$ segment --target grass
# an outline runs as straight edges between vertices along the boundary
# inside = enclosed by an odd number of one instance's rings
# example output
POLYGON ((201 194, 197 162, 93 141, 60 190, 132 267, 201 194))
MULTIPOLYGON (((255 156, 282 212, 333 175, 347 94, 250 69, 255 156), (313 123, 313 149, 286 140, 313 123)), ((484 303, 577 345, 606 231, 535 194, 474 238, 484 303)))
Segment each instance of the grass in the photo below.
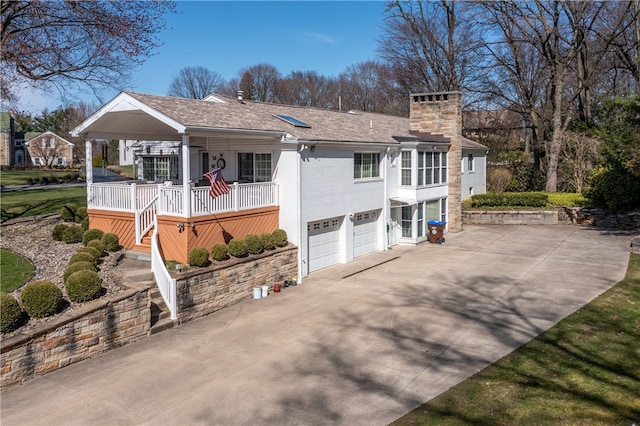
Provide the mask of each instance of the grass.
POLYGON ((34 275, 35 269, 32 263, 26 258, 12 251, 5 249, 0 249, 0 291, 5 292, 9 292, 21 286, 25 283, 34 275))
POLYGON ((4 221, 12 218, 33 216, 50 213, 58 213, 63 206, 67 204, 74 204, 80 207, 86 207, 86 187, 73 187, 71 188, 39 189, 35 190, 5 192, 1 194, 0 202, 1 220, 4 221))
POLYGON ((24 185, 29 183, 29 179, 35 180, 40 179, 40 181, 42 177, 53 178, 49 180, 54 180, 57 178, 63 178, 64 176, 74 172, 71 170, 40 170, 36 169, 32 170, 4 170, 0 171, 0 186, 24 185))
POLYGON ((579 425, 640 425, 640 255, 631 255, 625 279, 592 302, 544 333, 487 368, 394 422, 393 425, 579 425))

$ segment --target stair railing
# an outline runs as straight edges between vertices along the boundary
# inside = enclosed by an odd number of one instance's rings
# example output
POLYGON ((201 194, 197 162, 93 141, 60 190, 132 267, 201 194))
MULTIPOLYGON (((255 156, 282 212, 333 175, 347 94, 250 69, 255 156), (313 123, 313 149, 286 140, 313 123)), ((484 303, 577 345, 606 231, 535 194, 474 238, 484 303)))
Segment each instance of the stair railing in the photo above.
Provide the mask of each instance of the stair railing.
POLYGON ((136 208, 135 217, 136 244, 139 245, 142 243, 142 239, 147 232, 152 229, 156 220, 156 216, 158 195, 155 195, 142 209, 138 210, 136 208))
POLYGON ((171 319, 173 320, 177 319, 177 281, 171 277, 165 265, 158 242, 158 232, 155 219, 152 224, 154 228, 151 241, 151 269, 153 273, 156 284, 165 303, 170 311, 171 319))

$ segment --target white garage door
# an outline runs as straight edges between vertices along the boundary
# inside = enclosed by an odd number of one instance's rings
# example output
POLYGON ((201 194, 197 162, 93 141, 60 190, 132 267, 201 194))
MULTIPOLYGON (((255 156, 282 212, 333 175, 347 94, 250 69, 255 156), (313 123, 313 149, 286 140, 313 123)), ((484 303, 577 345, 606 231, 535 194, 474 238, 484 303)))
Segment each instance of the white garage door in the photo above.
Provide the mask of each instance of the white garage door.
POLYGON ((310 272, 329 266, 336 264, 340 262, 340 218, 332 218, 308 223, 309 271, 310 272))
POLYGON ((378 246, 379 231, 377 219, 378 215, 378 211, 366 212, 358 213, 354 215, 354 258, 377 250, 378 246))

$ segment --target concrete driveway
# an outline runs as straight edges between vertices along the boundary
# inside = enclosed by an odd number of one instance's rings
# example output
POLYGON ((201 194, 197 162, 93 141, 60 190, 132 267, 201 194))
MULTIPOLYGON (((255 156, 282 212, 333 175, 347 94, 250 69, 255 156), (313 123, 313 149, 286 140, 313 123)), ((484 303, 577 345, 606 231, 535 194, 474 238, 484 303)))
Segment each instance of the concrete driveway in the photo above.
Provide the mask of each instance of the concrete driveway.
POLYGON ((354 263, 326 269, 312 275, 301 285, 260 300, 251 300, 88 361, 79 363, 2 392, 1 419, 3 425, 109 424, 326 425, 385 425, 517 348, 623 279, 629 255, 629 237, 578 226, 469 226, 461 233, 447 235, 447 244, 400 247, 360 258, 354 263))

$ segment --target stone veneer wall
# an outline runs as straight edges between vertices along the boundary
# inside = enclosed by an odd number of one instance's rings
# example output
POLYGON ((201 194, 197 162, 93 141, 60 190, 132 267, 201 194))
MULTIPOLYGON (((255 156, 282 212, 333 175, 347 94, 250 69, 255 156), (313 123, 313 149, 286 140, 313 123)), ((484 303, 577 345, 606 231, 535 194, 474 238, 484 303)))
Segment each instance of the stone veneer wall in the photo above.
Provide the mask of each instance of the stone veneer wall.
POLYGON ((3 338, 0 349, 0 388, 4 388, 83 360, 135 341, 147 336, 150 326, 151 313, 150 308, 149 289, 141 290, 131 289, 110 297, 94 301, 41 324, 34 328, 7 338, 3 338))
MULTIPOLYGON (((151 325, 151 313, 150 286, 137 289, 131 289, 110 297, 94 301, 41 324, 33 329, 2 339, 0 349, 0 388, 5 388, 130 343, 148 336, 151 325)), ((208 314, 253 297, 253 286, 268 285, 272 290, 274 282, 280 282, 289 277, 297 277, 297 247, 291 245, 256 256, 229 261, 226 265, 184 272, 177 278, 178 296, 178 320, 182 323, 208 314)))
POLYGON ((462 176, 461 172, 462 148, 462 94, 458 92, 443 92, 437 93, 410 94, 410 130, 442 135, 450 139, 450 145, 448 157, 448 210, 447 214, 448 230, 452 232, 462 231, 462 193, 461 182, 462 176))
POLYGON ((177 280, 178 318, 181 323, 209 314, 248 298, 253 298, 253 287, 267 285, 271 291, 275 282, 281 282, 287 277, 297 278, 297 247, 290 245, 289 246, 264 253, 247 259, 237 259, 220 267, 215 267, 203 273, 193 272, 185 272, 177 280))

